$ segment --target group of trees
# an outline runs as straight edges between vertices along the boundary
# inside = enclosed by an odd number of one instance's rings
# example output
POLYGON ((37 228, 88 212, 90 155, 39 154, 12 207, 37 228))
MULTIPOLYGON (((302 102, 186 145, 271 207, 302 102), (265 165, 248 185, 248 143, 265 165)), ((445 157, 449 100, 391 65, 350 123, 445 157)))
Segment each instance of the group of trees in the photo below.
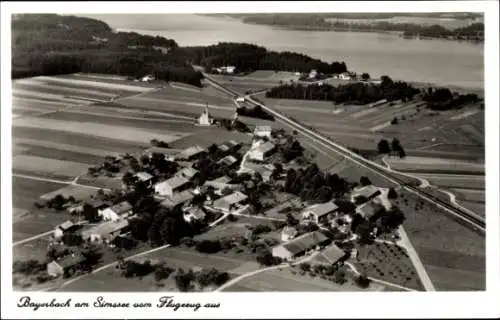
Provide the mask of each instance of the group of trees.
POLYGON ((240 107, 236 109, 236 111, 239 116, 243 116, 256 118, 265 120, 274 121, 275 119, 273 115, 269 113, 262 109, 263 108, 259 105, 257 105, 251 108, 245 107, 240 107))
POLYGON ((12 23, 13 35, 12 41, 13 53, 13 62, 12 74, 13 78, 41 75, 50 75, 82 72, 123 75, 136 78, 151 74, 160 80, 184 82, 201 87, 202 74, 196 71, 185 61, 183 50, 179 48, 175 41, 158 36, 154 37, 131 32, 113 32, 108 25, 98 20, 78 17, 40 14, 17 15, 12 23))
POLYGON ((328 201, 334 197, 338 197, 350 191, 349 183, 345 179, 341 178, 336 174, 324 173, 320 171, 320 170, 316 164, 310 164, 305 170, 301 168, 299 170, 291 169, 288 170, 285 184, 285 191, 301 197, 302 201, 311 201, 324 202, 328 201))
POLYGON ((359 214, 355 214, 351 223, 351 231, 359 236, 358 241, 362 244, 369 244, 373 242, 375 236, 374 232, 375 226, 377 229, 377 233, 380 234, 390 232, 396 229, 403 224, 406 218, 403 212, 397 207, 393 207, 389 210, 385 210, 385 207, 380 206, 372 217, 365 219, 359 214))
MULTIPOLYGON (((484 24, 479 22, 471 24, 467 26, 453 29, 446 28, 440 25, 425 25, 413 23, 394 23, 387 21, 378 21, 368 20, 364 23, 359 22, 355 19, 372 19, 367 17, 359 18, 352 15, 348 15, 340 17, 339 14, 319 14, 291 13, 281 13, 277 14, 269 14, 247 15, 244 18, 244 22, 281 26, 304 29, 323 30, 334 30, 338 29, 376 31, 397 31, 402 32, 407 36, 413 36, 417 34, 426 37, 438 38, 445 37, 452 37, 458 39, 482 40, 485 36, 476 34, 484 31, 484 24), (349 21, 349 19, 354 19, 353 21, 349 21)), ((381 17, 380 19, 386 19, 394 16, 381 17)))
POLYGON ((406 156, 405 150, 398 139, 394 138, 391 143, 390 145, 387 139, 381 139, 377 145, 377 149, 379 154, 390 154, 393 152, 397 154, 400 158, 405 158, 406 156))
POLYGON ((64 209, 65 205, 68 203, 76 203, 76 199, 72 196, 67 197, 67 198, 60 194, 58 194, 53 197, 47 200, 44 204, 37 202, 36 201, 34 205, 38 208, 42 208, 46 206, 47 208, 57 210, 55 211, 60 211, 64 209))
POLYGON ((427 102, 427 107, 433 110, 438 110, 438 111, 454 109, 459 108, 468 103, 475 103, 479 101, 478 95, 474 94, 454 94, 447 88, 438 88, 434 90, 432 88, 428 88, 423 97, 423 100, 427 102))
POLYGON ((308 72, 312 69, 316 69, 318 72, 327 74, 336 73, 341 73, 347 71, 347 65, 343 62, 337 62, 327 63, 317 59, 301 54, 286 51, 284 52, 275 52, 256 45, 243 43, 230 43, 224 42, 215 45, 200 47, 191 47, 183 48, 192 63, 196 65, 201 65, 208 69, 227 65, 234 66, 241 72, 251 72, 259 69, 268 70, 299 72, 308 72))
POLYGON ((335 103, 358 104, 362 105, 379 101, 385 99, 389 101, 399 100, 400 99, 404 101, 411 100, 420 91, 405 82, 399 81, 394 81, 387 76, 381 76, 381 84, 351 83, 335 86, 327 84, 320 85, 314 84, 309 85, 295 84, 285 84, 272 88, 266 92, 266 97, 270 98, 291 99, 317 100, 332 101, 335 103))
POLYGON ((220 286, 229 280, 230 276, 227 272, 221 272, 215 268, 208 269, 204 269, 197 271, 190 270, 186 272, 180 267, 175 274, 175 282, 178 289, 182 292, 187 292, 193 288, 193 282, 197 283, 201 288, 212 285, 220 286))

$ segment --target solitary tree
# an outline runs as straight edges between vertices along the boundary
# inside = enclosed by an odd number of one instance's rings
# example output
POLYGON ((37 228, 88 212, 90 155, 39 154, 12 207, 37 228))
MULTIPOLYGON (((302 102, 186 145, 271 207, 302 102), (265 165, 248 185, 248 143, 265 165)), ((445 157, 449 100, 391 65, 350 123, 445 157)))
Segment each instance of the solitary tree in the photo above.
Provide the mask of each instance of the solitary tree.
POLYGON ((377 147, 378 147, 378 153, 381 154, 387 154, 391 152, 390 146, 388 141, 384 139, 383 139, 381 140, 380 140, 377 147))
POLYGON ((361 76, 362 80, 366 81, 370 79, 370 75, 367 73, 363 73, 361 76))

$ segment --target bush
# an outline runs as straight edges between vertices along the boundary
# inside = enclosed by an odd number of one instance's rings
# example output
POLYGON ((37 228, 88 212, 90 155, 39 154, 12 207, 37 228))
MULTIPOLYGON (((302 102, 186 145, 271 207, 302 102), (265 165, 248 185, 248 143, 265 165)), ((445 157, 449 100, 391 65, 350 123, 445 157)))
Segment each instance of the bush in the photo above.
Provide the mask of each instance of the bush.
POLYGON ((361 288, 368 288, 370 284, 371 280, 365 275, 362 274, 357 277, 356 276, 355 283, 361 288))
POLYGON ((262 251, 257 255, 256 259, 259 264, 266 266, 279 265, 282 261, 282 259, 278 257, 274 257, 270 251, 266 249, 262 251))
POLYGON ((230 214, 227 216, 227 220, 231 222, 234 222, 238 220, 238 218, 232 214, 230 214))
POLYGON ((397 193, 394 188, 391 187, 388 192, 388 198, 391 199, 397 199, 398 196, 397 193))
POLYGON ((155 268, 155 280, 158 282, 164 279, 167 279, 174 271, 175 270, 171 268, 164 265, 160 265, 155 268))
POLYGON ((12 269, 14 273, 20 273, 26 275, 32 275, 37 273, 46 269, 46 265, 42 263, 37 260, 33 259, 29 259, 31 260, 23 261, 14 261, 13 265, 13 269, 12 269))
POLYGON ((204 240, 198 243, 197 243, 195 247, 197 251, 204 253, 214 253, 218 252, 222 249, 220 241, 214 240, 204 240))

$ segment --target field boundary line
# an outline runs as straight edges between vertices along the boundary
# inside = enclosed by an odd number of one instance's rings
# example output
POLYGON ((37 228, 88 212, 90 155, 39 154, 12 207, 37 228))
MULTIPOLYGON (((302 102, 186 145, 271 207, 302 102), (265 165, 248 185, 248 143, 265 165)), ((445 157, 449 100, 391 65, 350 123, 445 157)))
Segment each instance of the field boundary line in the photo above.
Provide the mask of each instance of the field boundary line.
MULTIPOLYGON (((369 279, 374 282, 382 284, 388 286, 393 287, 407 291, 411 292, 415 292, 418 291, 404 286, 403 286, 390 282, 389 282, 379 279, 371 277, 366 277, 369 279)), ((358 275, 362 274, 356 269, 356 267, 349 262, 345 262, 346 265, 350 267, 352 271, 358 275)))

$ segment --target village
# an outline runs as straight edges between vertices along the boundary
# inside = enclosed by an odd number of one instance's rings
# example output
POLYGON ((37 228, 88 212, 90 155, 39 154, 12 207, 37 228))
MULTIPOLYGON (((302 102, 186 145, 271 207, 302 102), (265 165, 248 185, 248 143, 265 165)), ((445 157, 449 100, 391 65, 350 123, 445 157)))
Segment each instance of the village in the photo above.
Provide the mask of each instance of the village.
MULTIPOLYGON (((120 254, 132 249, 192 243, 192 237, 205 232, 225 220, 232 221, 240 217, 254 217, 273 220, 275 228, 280 234, 279 241, 267 241, 263 247, 259 247, 256 258, 260 265, 269 266, 285 264, 304 265, 310 260, 337 270, 349 259, 358 259, 357 244, 370 244, 379 237, 394 242, 400 239, 397 230, 404 220, 404 214, 393 205, 397 195, 394 189, 376 187, 364 176, 359 183, 348 182, 336 175, 324 174, 304 156, 302 147, 292 134, 266 126, 258 125, 249 134, 252 143, 243 143, 232 140, 205 148, 195 145, 175 153, 160 141, 152 141, 153 146, 137 158, 127 153, 119 158, 107 157, 102 166, 89 168, 89 174, 95 177, 103 175, 121 180, 122 189, 101 191, 84 202, 57 195, 43 204, 35 205, 67 211, 71 219, 55 227, 48 250, 49 261, 44 265, 38 265, 38 283, 61 277, 66 279, 89 271, 103 263, 101 257, 113 260, 112 256, 121 261, 120 268, 128 268, 120 254), (309 176, 315 186, 300 180, 301 174, 303 179, 309 176), (282 218, 266 217, 271 211, 282 218), (108 251, 116 254, 110 256, 102 251, 108 251)), ((215 241, 203 241, 196 246, 198 251, 207 253, 216 252, 221 245, 215 241)), ((196 126, 212 126, 215 122, 206 107, 196 122, 196 126)), ((258 225, 250 235, 234 234, 233 238, 254 238, 273 229, 258 225)), ((360 283, 370 282, 364 274, 358 276, 360 283)), ((17 261, 17 271, 28 267, 17 261)))

